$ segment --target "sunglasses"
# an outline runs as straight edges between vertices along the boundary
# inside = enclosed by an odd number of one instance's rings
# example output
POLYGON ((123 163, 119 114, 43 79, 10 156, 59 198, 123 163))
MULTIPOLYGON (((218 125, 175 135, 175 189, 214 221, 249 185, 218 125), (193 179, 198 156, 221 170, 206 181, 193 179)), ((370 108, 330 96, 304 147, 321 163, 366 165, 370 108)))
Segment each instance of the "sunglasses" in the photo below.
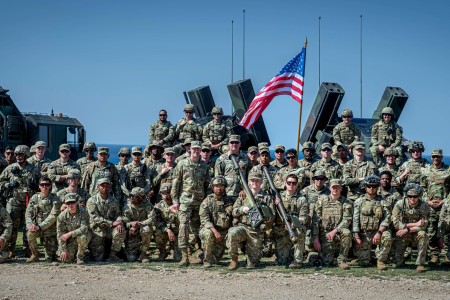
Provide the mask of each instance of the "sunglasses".
POLYGON ((441 156, 432 156, 433 159, 437 158, 441 158, 441 156))
POLYGON ((289 185, 296 185, 299 183, 296 181, 287 181, 286 184, 289 185))
POLYGON ((287 158, 288 160, 296 158, 296 156, 286 156, 286 160, 287 158))
POLYGON ((185 111, 185 114, 193 114, 195 112, 189 112, 185 111))
POLYGON ((325 181, 326 179, 327 178, 321 177, 315 177, 314 180, 325 181))
POLYGON ((221 113, 213 113, 213 115, 221 115, 221 113))
POLYGON ((159 114, 159 116, 167 116, 167 114, 159 114))
POLYGON ((5 155, 12 155, 15 153, 13 152, 5 152, 5 155))
POLYGON ((278 154, 283 153, 286 151, 282 150, 276 150, 275 153, 280 153, 278 154))
POLYGON ((208 149, 202 149, 201 152, 208 153, 211 151, 208 149))
POLYGON ((407 196, 407 198, 412 198, 410 199, 414 198, 418 198, 418 196, 407 196))
POLYGON ((130 155, 128 154, 120 154, 119 157, 130 157, 130 155))
POLYGON ((232 141, 228 143, 235 145, 236 145, 240 143, 241 142, 234 141, 232 141))
POLYGON ((324 148, 326 149, 322 149, 322 151, 326 151, 327 152, 332 151, 332 149, 328 148, 324 148))
POLYGON ((366 188, 373 189, 375 189, 379 187, 378 185, 366 185, 366 188))
POLYGON ((75 205, 77 203, 75 202, 66 202, 65 204, 69 206, 71 205, 75 205))
POLYGON ((59 152, 64 153, 68 153, 71 151, 67 150, 62 150, 59 152))
POLYGON ((353 117, 347 116, 342 116, 342 118, 349 119, 347 118, 351 119, 353 117))
POLYGON ((40 183, 39 186, 45 187, 49 187, 52 185, 49 183, 40 183))
POLYGON ((131 155, 136 156, 142 156, 142 153, 134 153, 131 155))
POLYGON ((253 151, 249 153, 252 155, 255 155, 259 153, 257 151, 253 151))
POLYGON ((90 150, 86 149, 85 152, 87 153, 91 153, 95 151, 93 150, 92 150, 88 149, 90 150))

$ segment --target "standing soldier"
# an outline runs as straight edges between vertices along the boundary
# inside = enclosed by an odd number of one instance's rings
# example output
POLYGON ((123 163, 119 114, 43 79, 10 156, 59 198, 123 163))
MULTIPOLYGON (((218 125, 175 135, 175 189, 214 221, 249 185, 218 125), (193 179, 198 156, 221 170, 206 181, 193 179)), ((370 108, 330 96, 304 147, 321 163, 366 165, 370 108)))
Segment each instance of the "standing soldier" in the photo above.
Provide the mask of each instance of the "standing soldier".
POLYGON ((9 252, 5 251, 7 247, 7 244, 10 238, 12 230, 12 222, 11 218, 9 214, 3 206, 0 206, 0 263, 4 263, 8 257, 8 253, 9 252))
POLYGON ((258 147, 254 146, 250 146, 248 149, 247 154, 248 159, 253 167, 258 165, 259 163, 259 159, 258 161, 259 156, 258 147))
POLYGON ((208 143, 211 144, 211 150, 214 152, 221 150, 222 146, 227 145, 229 137, 232 133, 232 128, 222 119, 223 111, 221 107, 214 107, 212 110, 213 120, 207 123, 203 129, 202 137, 204 143, 208 143))
POLYGON ((331 194, 320 196, 314 208, 313 225, 313 241, 315 250, 319 252, 324 261, 325 265, 329 266, 335 264, 335 255, 337 249, 339 254, 337 261, 341 269, 350 269, 347 263, 348 253, 351 247, 351 238, 350 225, 352 220, 353 206, 346 198, 341 195, 342 187, 342 181, 339 179, 331 179, 330 184, 331 194))
MULTIPOLYGON (((81 175, 80 171, 77 169, 71 169, 67 175, 68 187, 65 188, 59 191, 57 194, 60 200, 64 199, 64 196, 69 193, 74 193, 78 195, 79 197, 79 204, 82 208, 86 207, 86 203, 87 201, 90 197, 89 193, 79 186, 81 175)), ((66 208, 65 204, 62 204, 61 210, 64 210, 66 208)))
POLYGON ((392 179, 391 184, 393 188, 397 189, 398 192, 402 193, 402 188, 400 182, 399 175, 400 175, 399 171, 399 167, 396 163, 396 161, 399 155, 398 154, 395 148, 387 148, 384 152, 383 156, 385 157, 386 163, 385 165, 379 168, 379 172, 380 174, 385 171, 389 171, 392 175, 392 179))
POLYGON ((45 157, 46 147, 46 143, 42 141, 37 141, 34 146, 35 146, 35 152, 31 157, 27 159, 28 163, 33 165, 37 167, 39 170, 42 176, 46 175, 48 168, 48 167, 51 162, 51 160, 45 157))
POLYGON ((245 198, 239 197, 233 205, 233 216, 237 221, 237 226, 229 229, 227 239, 227 245, 231 259, 231 262, 228 268, 234 271, 238 266, 238 251, 240 243, 246 242, 247 268, 254 268, 260 261, 265 231, 272 226, 274 219, 274 210, 273 201, 271 197, 261 191, 262 178, 263 174, 259 172, 250 172, 248 182, 249 188, 256 202, 262 209, 260 210, 266 212, 263 216, 263 223, 254 229, 248 214, 253 205, 250 199, 251 195, 246 195, 245 198))
POLYGON ((405 186, 404 191, 406 195, 404 199, 400 200, 396 203, 392 212, 392 220, 396 231, 396 235, 394 243, 395 247, 395 263, 397 268, 403 265, 405 260, 404 254, 409 242, 417 242, 418 253, 416 263, 418 272, 425 272, 426 270, 425 264, 428 244, 429 240, 426 231, 429 219, 430 209, 427 203, 420 198, 424 190, 416 183, 410 183, 405 186))
POLYGON ((59 198, 53 193, 51 193, 51 180, 45 176, 40 178, 39 185, 40 193, 33 195, 27 208, 25 213, 27 233, 27 237, 31 254, 31 255, 27 260, 27 262, 39 262, 39 256, 37 238, 39 237, 44 244, 45 253, 45 257, 48 262, 56 261, 56 255, 58 248, 56 225, 57 218, 60 212, 61 203, 59 198))
POLYGON ((377 268, 381 270, 385 270, 392 244, 392 237, 389 228, 391 220, 391 203, 383 200, 383 198, 376 193, 380 185, 380 180, 378 176, 374 175, 369 175, 364 180, 366 193, 354 202, 353 225, 353 234, 355 241, 355 255, 357 256, 359 265, 365 267, 370 265, 372 245, 377 245, 376 253, 377 259, 377 268))
POLYGON ((5 149, 4 156, 8 166, 15 162, 15 157, 14 148, 11 146, 7 146, 5 149))
POLYGON ((201 222, 201 225, 199 234, 201 238, 204 251, 204 258, 203 267, 207 268, 211 267, 213 263, 218 263, 223 256, 225 249, 226 236, 229 230, 232 226, 233 217, 232 214, 234 200, 226 195, 225 190, 227 183, 225 177, 219 176, 214 178, 211 184, 213 193, 209 195, 205 198, 200 206, 199 214, 201 222))
POLYGON ((419 184, 423 183, 423 177, 428 164, 427 160, 424 158, 422 158, 422 154, 425 150, 422 142, 414 141, 408 145, 408 150, 411 154, 411 158, 407 161, 403 163, 399 169, 399 174, 400 172, 399 178, 400 182, 405 185, 409 183, 415 183, 419 184))
POLYGON ((273 160, 270 164, 276 168, 277 170, 277 171, 283 167, 288 165, 288 163, 286 159, 285 158, 285 146, 279 144, 274 147, 275 156, 275 160, 273 160))
POLYGON ((450 241, 450 198, 446 198, 443 203, 442 208, 440 211, 437 232, 437 237, 438 243, 440 248, 444 250, 447 245, 447 252, 444 259, 444 263, 449 264, 450 262, 450 249, 446 243, 446 242, 450 241))
POLYGON ((163 147, 170 147, 172 144, 174 138, 175 130, 174 126, 172 125, 170 121, 167 121, 167 117, 168 115, 166 110, 163 109, 159 111, 159 120, 150 126, 149 144, 156 144, 163 147))
POLYGON ((274 177, 274 183, 276 188, 281 191, 285 189, 285 181, 288 174, 296 174, 299 179, 299 189, 303 188, 306 178, 304 173, 304 169, 298 164, 298 155, 296 149, 288 149, 286 152, 286 158, 288 162, 287 166, 283 167, 278 171, 274 177))
MULTIPOLYGON (((6 193, 7 203, 7 210, 12 220, 13 224, 11 235, 8 246, 9 254, 9 258, 15 257, 15 251, 18 229, 21 223, 25 225, 25 213, 27 204, 31 198, 38 189, 38 182, 40 175, 39 170, 34 166, 28 163, 26 159, 30 154, 28 146, 24 145, 18 145, 15 149, 16 162, 8 166, 0 175, 0 188, 6 193)), ((24 241, 24 249, 26 250, 28 246, 25 238, 24 241)))
POLYGON ((67 175, 70 169, 76 169, 81 170, 77 163, 70 159, 70 154, 71 152, 69 144, 61 144, 59 147, 59 152, 60 158, 56 160, 49 164, 48 171, 48 176, 53 183, 53 187, 52 192, 56 193, 61 190, 67 186, 67 175))
POLYGON ((120 174, 112 163, 108 162, 109 154, 109 147, 99 147, 97 155, 97 161, 90 163, 87 168, 82 180, 81 185, 82 188, 89 192, 90 195, 93 196, 98 192, 97 187, 97 183, 100 178, 109 178, 111 185, 110 193, 119 201, 121 200, 122 196, 121 184, 120 179, 120 174))
MULTIPOLYGON (((126 179, 127 173, 125 169, 125 166, 129 164, 129 160, 131 156, 131 152, 130 148, 126 147, 121 147, 118 153, 119 161, 115 166, 120 175, 120 179, 122 184, 122 190, 124 189, 123 185, 126 183, 126 179)), ((126 195, 123 195, 123 199, 122 199, 121 203, 125 203, 126 197, 126 195)))
POLYGON ((125 168, 127 174, 125 184, 128 195, 134 187, 138 187, 143 188, 146 195, 151 190, 150 169, 145 164, 141 162, 142 152, 142 147, 138 146, 134 146, 132 149, 132 162, 126 165, 125 168))
POLYGON ((215 176, 221 176, 225 177, 227 181, 227 185, 226 192, 228 196, 237 197, 242 189, 242 184, 239 178, 237 169, 236 171, 230 156, 235 155, 240 169, 243 170, 244 174, 248 174, 249 170, 251 169, 252 165, 245 154, 240 150, 240 135, 231 135, 229 139, 229 151, 223 154, 216 160, 215 167, 215 176))
POLYGON ((310 185, 310 179, 313 175, 313 172, 311 172, 311 166, 317 161, 316 152, 315 146, 313 142, 308 141, 304 143, 303 142, 302 149, 303 155, 304 157, 298 162, 301 167, 304 168, 305 177, 305 181, 302 186, 306 186, 310 185))
MULTIPOLYGON (((158 164, 153 174, 151 174, 153 190, 156 191, 160 191, 160 187, 165 183, 169 184, 170 188, 173 180, 175 176, 176 165, 175 161, 176 157, 175 153, 172 147, 167 147, 164 152, 164 156, 165 162, 162 164, 158 164)), ((160 200, 162 198, 158 197, 156 198, 160 200)))
POLYGON ((193 116, 194 114, 194 104, 186 104, 184 108, 185 117, 179 120, 176 125, 175 130, 175 137, 178 142, 182 143, 188 138, 192 138, 190 139, 195 140, 202 141, 202 128, 200 124, 198 124, 193 116))
POLYGON ((343 179, 344 183, 348 188, 347 199, 353 202, 358 198, 365 193, 361 190, 361 184, 367 176, 372 175, 376 175, 378 172, 377 168, 374 163, 367 160, 365 156, 365 144, 362 142, 355 142, 353 152, 353 159, 345 164, 343 170, 343 179))
POLYGON ((160 164, 164 163, 164 159, 162 157, 163 151, 164 153, 164 149, 163 147, 156 144, 151 144, 147 145, 144 151, 145 159, 145 163, 150 170, 151 172, 155 169, 158 164, 160 164))
MULTIPOLYGON (((258 171, 264 174, 262 168, 266 166, 268 170, 273 180, 273 179, 277 172, 278 171, 276 167, 270 164, 270 154, 269 149, 267 146, 263 145, 258 149, 260 153, 260 160, 258 165, 254 166, 251 170, 252 171, 258 171)), ((261 186, 262 190, 267 193, 272 193, 271 188, 269 183, 266 177, 264 175, 261 186)))
POLYGON ((393 188, 391 184, 392 180, 392 176, 390 172, 388 171, 382 171, 380 174, 380 187, 378 191, 378 195, 382 196, 384 202, 390 203, 392 212, 393 207, 397 201, 401 199, 402 197, 398 191, 396 190, 398 189, 393 188))
POLYGON ((88 246, 90 238, 89 223, 89 215, 86 209, 79 207, 78 202, 79 196, 73 193, 69 193, 64 196, 64 203, 68 208, 61 212, 57 219, 57 237, 59 246, 58 251, 61 261, 65 263, 72 263, 76 258, 76 264, 81 265, 85 263, 85 252, 88 246))
POLYGON ((311 172, 314 173, 318 169, 323 169, 325 173, 328 180, 335 179, 342 179, 342 167, 336 161, 332 159, 331 154, 332 156, 332 147, 330 143, 323 143, 321 146, 321 159, 315 162, 311 167, 311 172))
POLYGON ((131 190, 130 199, 124 211, 122 220, 128 230, 125 241, 125 250, 128 262, 133 262, 139 259, 143 263, 149 263, 150 259, 147 253, 149 249, 153 231, 152 227, 155 221, 155 215, 152 204, 148 201, 144 201, 145 194, 143 189, 139 187, 136 187, 131 190))
POLYGON ((403 130, 394 120, 394 110, 390 107, 386 107, 382 109, 381 116, 381 120, 380 120, 372 126, 371 133, 371 145, 370 150, 374 163, 378 166, 382 166, 381 156, 388 147, 395 148, 399 155, 397 159, 397 166, 401 163, 402 150, 401 145, 403 138, 403 130))
POLYGON ((167 248, 167 243, 169 243, 170 247, 173 251, 173 260, 177 262, 181 261, 181 252, 178 246, 178 240, 179 225, 178 212, 171 209, 173 202, 170 193, 172 184, 168 182, 161 184, 160 193, 163 199, 156 204, 154 209, 156 218, 155 223, 155 244, 159 251, 158 261, 164 261, 168 255, 167 248))
POLYGON ((209 172, 211 177, 214 177, 215 165, 215 161, 211 160, 212 150, 211 152, 211 147, 209 143, 202 143, 201 158, 208 166, 209 172))
POLYGON ((89 163, 96 161, 96 159, 94 156, 94 154, 97 150, 96 144, 93 142, 85 142, 82 151, 85 152, 85 157, 83 157, 77 160, 77 164, 80 166, 81 172, 81 173, 82 178, 84 174, 89 163))
POLYGON ((333 137, 335 145, 339 146, 340 145, 344 145, 347 149, 351 150, 353 146, 353 142, 356 140, 360 140, 361 136, 361 132, 357 125, 351 122, 353 117, 353 112, 349 109, 343 109, 341 116, 342 122, 338 123, 333 130, 333 137))
POLYGON ((192 252, 189 243, 189 230, 193 233, 197 242, 199 240, 198 235, 200 224, 199 211, 200 205, 205 196, 211 179, 209 174, 208 167, 200 158, 201 146, 199 141, 192 141, 190 156, 183 160, 177 164, 175 176, 172 187, 171 194, 174 204, 174 208, 179 210, 179 218, 180 224, 178 240, 180 249, 182 252, 182 259, 179 266, 188 266, 190 262, 195 263, 200 263, 202 261, 191 256, 192 252))

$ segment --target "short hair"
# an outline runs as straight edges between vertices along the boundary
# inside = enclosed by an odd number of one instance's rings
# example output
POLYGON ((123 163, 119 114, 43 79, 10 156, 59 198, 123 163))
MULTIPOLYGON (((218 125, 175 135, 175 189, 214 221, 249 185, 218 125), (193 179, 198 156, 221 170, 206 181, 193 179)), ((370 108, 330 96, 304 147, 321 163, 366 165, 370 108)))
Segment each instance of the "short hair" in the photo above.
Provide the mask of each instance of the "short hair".
POLYGON ((43 175, 41 178, 40 176, 39 183, 46 181, 50 182, 51 183, 52 183, 51 179, 46 175, 43 175))
POLYGON ((162 112, 162 111, 166 113, 167 115, 167 111, 164 109, 162 109, 158 112, 162 112))
POLYGON ((4 152, 8 151, 9 150, 15 151, 13 150, 15 150, 14 147, 10 146, 6 146, 4 152))
POLYGON ((387 170, 385 170, 381 172, 380 174, 380 178, 384 175, 388 175, 392 180, 392 176, 393 177, 391 172, 387 170))
POLYGON ((291 154, 295 154, 293 155, 298 156, 297 151, 295 149, 291 148, 292 149, 288 149, 286 152, 286 155, 291 154))
POLYGON ((298 183, 299 180, 297 175, 295 174, 288 174, 285 181, 288 182, 286 181, 290 178, 296 179, 298 183))

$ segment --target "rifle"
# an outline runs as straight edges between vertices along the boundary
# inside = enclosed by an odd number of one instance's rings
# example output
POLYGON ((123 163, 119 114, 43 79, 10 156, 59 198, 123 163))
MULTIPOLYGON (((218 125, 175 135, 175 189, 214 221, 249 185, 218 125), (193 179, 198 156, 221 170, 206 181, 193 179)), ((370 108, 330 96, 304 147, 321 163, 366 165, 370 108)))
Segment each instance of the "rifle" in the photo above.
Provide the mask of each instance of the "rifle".
POLYGON ((248 213, 248 217, 250 220, 252 228, 255 229, 259 228, 260 225, 264 222, 262 209, 261 208, 255 199, 248 185, 245 174, 239 166, 236 157, 236 155, 231 155, 230 157, 232 161, 234 168, 239 172, 239 176, 245 192, 250 201, 250 202, 252 206, 249 210, 248 213))
POLYGON ((276 207, 282 218, 284 223, 288 230, 292 241, 294 242, 297 241, 297 236, 291 225, 285 208, 281 200, 281 196, 279 192, 276 188, 269 172, 268 168, 265 164, 262 168, 267 180, 269 183, 270 187, 275 195, 276 198, 280 199, 280 202, 278 203, 276 207))

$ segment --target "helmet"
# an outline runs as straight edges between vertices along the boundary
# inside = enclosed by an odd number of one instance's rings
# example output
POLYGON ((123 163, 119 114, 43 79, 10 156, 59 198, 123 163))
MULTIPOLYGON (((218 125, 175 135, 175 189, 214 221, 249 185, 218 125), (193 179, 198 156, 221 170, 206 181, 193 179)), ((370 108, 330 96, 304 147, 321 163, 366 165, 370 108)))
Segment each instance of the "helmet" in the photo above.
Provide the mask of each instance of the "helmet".
POLYGON ((221 176, 218 176, 214 177, 211 184, 212 186, 217 185, 225 185, 223 186, 227 187, 227 182, 225 178, 226 177, 221 176))
POLYGON ((213 115, 215 113, 219 113, 223 115, 223 109, 220 107, 216 107, 218 106, 214 107, 213 107, 212 111, 213 115))
POLYGON ((351 109, 344 109, 342 112, 341 116, 344 117, 353 117, 353 113, 351 109))
POLYGON ((130 149, 127 147, 124 147, 120 148, 120 149, 118 153, 118 155, 130 155, 131 153, 130 149))
POLYGON ((408 196, 419 196, 419 197, 423 194, 423 190, 421 186, 419 184, 413 183, 408 183, 404 188, 404 194, 408 196))
POLYGON ((385 157, 390 155, 397 156, 398 156, 398 154, 395 148, 388 148, 384 151, 383 156, 385 157))
POLYGON ((392 108, 390 107, 386 107, 382 109, 381 113, 382 115, 385 114, 392 115, 393 117, 394 113, 394 112, 392 108))
POLYGON ((82 151, 84 151, 88 149, 94 149, 92 150, 97 151, 97 148, 95 143, 93 142, 88 142, 90 141, 86 142, 85 141, 82 151))
POLYGON ((192 112, 193 114, 194 110, 194 105, 192 104, 186 104, 184 107, 184 112, 192 112))
POLYGON ((15 151, 14 149, 15 154, 25 154, 26 157, 30 157, 30 150, 28 146, 24 145, 18 145, 17 147, 16 145, 15 151))
POLYGON ((374 175, 370 175, 366 177, 365 176, 364 183, 366 185, 380 185, 380 178, 378 176, 374 175))
POLYGON ((424 152, 425 151, 423 143, 419 141, 415 141, 411 142, 408 146, 408 151, 417 150, 422 151, 420 152, 424 152))
POLYGON ((313 143, 309 141, 305 142, 304 142, 302 146, 302 151, 306 149, 315 150, 315 148, 314 143, 313 143))

